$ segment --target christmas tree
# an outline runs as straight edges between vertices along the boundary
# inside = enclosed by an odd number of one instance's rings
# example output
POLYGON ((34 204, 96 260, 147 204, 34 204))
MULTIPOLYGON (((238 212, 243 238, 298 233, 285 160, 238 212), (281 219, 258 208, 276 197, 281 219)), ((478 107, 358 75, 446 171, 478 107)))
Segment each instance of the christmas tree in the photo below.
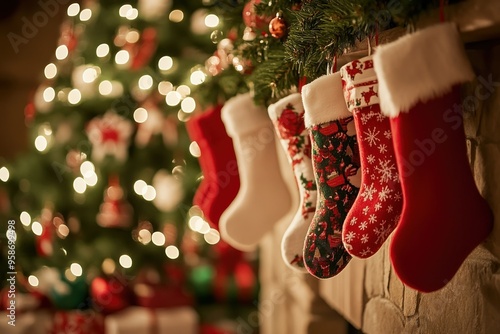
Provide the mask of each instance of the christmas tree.
MULTIPOLYGON (((181 1, 139 0, 125 4, 121 1, 88 1, 69 5, 54 59, 44 69, 44 79, 25 110, 32 146, 16 160, 1 166, 2 191, 7 191, 11 210, 1 215, 16 222, 15 240, 17 257, 11 271, 17 271, 22 291, 39 291, 48 296, 52 304, 60 310, 93 307, 104 312, 114 312, 138 300, 140 305, 152 302, 141 294, 144 284, 152 286, 156 295, 160 286, 168 286, 162 306, 192 303, 192 298, 185 288, 194 288, 197 297, 213 299, 214 270, 241 257, 223 244, 217 230, 208 224, 199 208, 193 207, 192 200, 201 176, 197 158, 200 154, 198 146, 188 138, 184 123, 192 114, 215 102, 210 94, 201 95, 195 101, 193 92, 207 76, 204 64, 217 49, 211 35, 220 20, 198 1, 181 1), (104 305, 100 300, 114 281, 124 288, 114 295, 114 303, 104 305)), ((218 296, 236 301, 239 287, 227 286, 218 296)), ((214 96, 230 96, 243 87, 242 79, 233 79, 234 87, 214 96)), ((228 70, 227 77, 239 78, 239 72, 228 70)), ((211 82, 211 91, 220 90, 220 85, 211 82)))

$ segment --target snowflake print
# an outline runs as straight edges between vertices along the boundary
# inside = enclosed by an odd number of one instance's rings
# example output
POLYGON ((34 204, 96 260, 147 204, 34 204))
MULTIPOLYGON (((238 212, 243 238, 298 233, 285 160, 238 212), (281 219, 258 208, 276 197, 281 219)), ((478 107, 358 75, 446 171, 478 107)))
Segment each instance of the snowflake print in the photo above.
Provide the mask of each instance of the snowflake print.
POLYGON ((353 217, 350 222, 350 225, 355 225, 357 222, 357 217, 353 217))
POLYGON ((377 116, 377 121, 380 122, 384 121, 386 117, 384 114, 380 113, 378 113, 377 116))
POLYGON ((371 224, 376 223, 377 219, 376 215, 375 214, 371 214, 369 217, 369 221, 371 224))
POLYGON ((392 137, 392 132, 390 130, 386 130, 384 133, 385 138, 387 139, 391 139, 392 137))
POLYGON ((376 160, 374 155, 371 154, 367 156, 367 159, 368 163, 373 164, 375 161, 376 160))
POLYGON ((393 229, 389 227, 386 227, 382 225, 381 224, 380 228, 375 228, 374 231, 377 236, 376 243, 379 244, 385 241, 391 233, 393 229))
POLYGON ((364 215, 367 215, 369 211, 370 207, 369 209, 369 206, 365 206, 367 207, 363 208, 363 210, 362 210, 364 215))
POLYGON ((390 204, 387 208, 387 212, 390 213, 393 211, 393 206, 391 205, 390 204))
POLYGON ((369 247, 365 248, 363 251, 362 250, 360 254, 363 258, 364 257, 372 253, 371 249, 369 248, 371 247, 369 247))
POLYGON ((367 227, 367 222, 364 221, 360 224, 359 229, 361 230, 365 230, 367 227))
POLYGON ((383 154, 387 153, 387 145, 383 144, 379 146, 379 151, 382 155, 383 154))
POLYGON ((372 182, 371 184, 366 187, 361 195, 364 199, 364 201, 371 200, 373 200, 373 196, 377 191, 377 190, 372 182))
POLYGON ((377 142, 381 140, 378 137, 378 136, 380 132, 375 128, 371 128, 373 129, 367 129, 369 130, 364 132, 364 134, 367 136, 363 139, 366 141, 367 141, 370 147, 374 145, 377 145, 377 142))
POLYGON ((390 198, 390 194, 392 191, 393 190, 388 187, 390 186, 384 186, 378 194, 379 199, 383 202, 390 198))
POLYGON ((380 174, 381 182, 386 182, 386 183, 393 179, 393 176, 396 170, 396 167, 393 163, 392 165, 390 160, 387 160, 383 161, 379 159, 379 165, 375 167, 376 171, 380 174))
POLYGON ((378 203, 375 204, 375 211, 379 211, 382 207, 382 204, 378 202, 378 203))
POLYGON ((397 192, 396 194, 395 192, 394 199, 395 201, 399 201, 403 198, 402 197, 401 193, 397 192))
POLYGON ((374 113, 372 112, 364 114, 361 116, 361 120, 363 124, 366 124, 374 115, 374 113))
POLYGON ((350 243, 354 238, 355 240, 356 234, 356 233, 352 231, 350 231, 346 236, 345 238, 346 242, 350 243))
POLYGON ((363 243, 367 243, 369 241, 369 237, 368 234, 363 234, 361 238, 361 242, 363 243))

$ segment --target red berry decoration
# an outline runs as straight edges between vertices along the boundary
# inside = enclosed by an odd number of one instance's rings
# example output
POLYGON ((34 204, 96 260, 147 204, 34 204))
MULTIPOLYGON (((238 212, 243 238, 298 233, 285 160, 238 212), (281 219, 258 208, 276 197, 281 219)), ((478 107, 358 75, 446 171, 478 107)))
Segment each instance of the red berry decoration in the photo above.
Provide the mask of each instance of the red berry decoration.
POLYGON ((280 39, 284 37, 286 37, 285 36, 287 32, 287 26, 285 20, 280 16, 278 15, 270 21, 269 26, 269 30, 271 34, 274 38, 280 39))

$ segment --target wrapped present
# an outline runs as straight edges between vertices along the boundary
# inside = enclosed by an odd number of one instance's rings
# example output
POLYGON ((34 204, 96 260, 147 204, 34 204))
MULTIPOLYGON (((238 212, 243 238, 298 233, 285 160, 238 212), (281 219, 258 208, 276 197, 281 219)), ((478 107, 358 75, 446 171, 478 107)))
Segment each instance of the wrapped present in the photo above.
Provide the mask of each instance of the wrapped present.
POLYGON ((104 334, 104 321, 102 315, 92 310, 73 310, 69 311, 58 311, 54 314, 52 331, 47 333, 54 334, 104 334))
POLYGON ((19 334, 46 334, 50 332, 53 324, 53 313, 47 310, 37 310, 15 315, 12 319, 7 312, 0 312, 0 318, 6 321, 0 321, 0 333, 19 334))
POLYGON ((199 324, 198 315, 194 309, 190 307, 186 307, 163 309, 153 309, 133 306, 114 314, 108 315, 105 319, 105 334, 135 334, 139 333, 158 334, 176 334, 180 333, 185 334, 198 334, 199 324))

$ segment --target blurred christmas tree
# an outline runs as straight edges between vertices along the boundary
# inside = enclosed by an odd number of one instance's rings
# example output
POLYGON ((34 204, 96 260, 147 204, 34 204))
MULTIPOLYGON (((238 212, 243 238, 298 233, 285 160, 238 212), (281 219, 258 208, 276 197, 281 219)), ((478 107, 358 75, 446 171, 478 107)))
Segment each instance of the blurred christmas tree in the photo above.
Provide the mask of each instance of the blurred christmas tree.
MULTIPOLYGON (((191 299, 183 290, 191 282, 198 296, 209 298, 217 259, 229 256, 228 264, 239 260, 240 254, 233 255, 220 240, 219 233, 201 218, 203 213, 191 204, 200 174, 198 163, 199 149, 187 136, 183 122, 200 109, 199 103, 211 104, 211 99, 196 101, 190 92, 207 76, 203 64, 217 49, 210 36, 219 19, 210 13, 200 0, 144 0, 125 2, 116 0, 86 1, 69 5, 54 61, 45 67, 43 82, 24 111, 33 147, 16 161, 1 167, 2 182, 10 200, 11 212, 8 217, 17 221, 16 266, 20 283, 46 294, 57 308, 68 309, 87 307, 90 295, 93 304, 108 313, 128 306, 132 287, 141 305, 150 306, 151 299, 144 298, 144 282, 152 287, 160 306, 189 303, 191 299), (113 296, 113 303, 99 303, 100 297, 106 297, 113 282, 119 282, 124 287, 113 296), (161 299, 160 283, 170 287, 161 299)), ((227 294, 237 295, 228 288, 227 294)), ((230 88, 226 95, 235 94, 230 88)))

